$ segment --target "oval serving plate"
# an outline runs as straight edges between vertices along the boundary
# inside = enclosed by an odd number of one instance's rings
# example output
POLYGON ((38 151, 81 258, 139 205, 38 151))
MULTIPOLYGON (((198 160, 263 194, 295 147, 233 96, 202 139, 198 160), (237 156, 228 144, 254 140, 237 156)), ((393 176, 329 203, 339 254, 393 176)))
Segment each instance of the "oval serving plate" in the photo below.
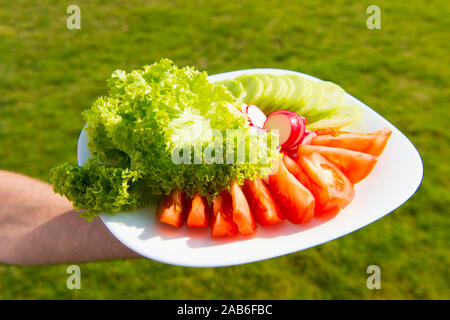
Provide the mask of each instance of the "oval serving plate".
MULTIPOLYGON (((155 216, 155 205, 141 210, 113 215, 102 214, 101 219, 112 234, 126 246, 146 258, 174 265, 194 267, 212 267, 236 265, 267 259, 303 250, 335 239, 357 230, 388 214, 406 202, 417 191, 423 176, 423 165, 420 155, 412 143, 396 128, 376 112, 355 98, 347 94, 347 102, 356 103, 362 107, 364 115, 361 121, 351 128, 356 131, 373 131, 386 127, 393 131, 386 148, 373 171, 366 179, 355 185, 356 196, 352 202, 337 215, 315 217, 310 222, 300 225, 295 225, 287 221, 273 226, 259 226, 257 232, 250 237, 239 236, 228 239, 215 239, 210 237, 209 228, 199 229, 186 228, 176 229, 158 222, 155 216)), ((289 73, 294 73, 309 79, 319 80, 311 76, 292 71, 277 69, 248 69, 213 75, 207 78, 212 82, 234 78, 242 74, 261 73, 279 75, 289 73)), ((84 129, 79 136, 77 155, 78 163, 81 167, 90 155, 87 145, 88 138, 84 129)))

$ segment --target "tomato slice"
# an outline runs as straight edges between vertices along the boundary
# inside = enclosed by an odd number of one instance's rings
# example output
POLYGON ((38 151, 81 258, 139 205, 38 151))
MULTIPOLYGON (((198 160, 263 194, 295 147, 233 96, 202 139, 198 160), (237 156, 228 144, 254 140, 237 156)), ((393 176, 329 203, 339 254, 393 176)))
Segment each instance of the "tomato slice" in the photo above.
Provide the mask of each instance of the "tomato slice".
POLYGON ((311 145, 317 145, 347 149, 361 152, 373 155, 374 156, 379 156, 383 151, 392 132, 389 128, 384 128, 384 129, 368 133, 359 133, 325 129, 316 131, 318 135, 311 140, 311 145))
POLYGON ((162 222, 179 228, 183 226, 185 219, 184 195, 180 190, 179 190, 173 190, 170 195, 164 196, 159 203, 157 209, 157 216, 158 220, 162 222))
POLYGON ((217 237, 232 236, 237 235, 239 231, 237 225, 233 221, 233 213, 232 200, 231 195, 225 190, 218 194, 213 201, 212 219, 211 228, 211 233, 212 237, 217 237))
POLYGON ((290 157, 286 155, 286 156, 283 157, 283 160, 284 164, 290 173, 294 175, 297 180, 307 188, 311 191, 311 182, 308 176, 305 171, 301 168, 302 167, 290 157))
POLYGON ((298 157, 305 155, 309 155, 315 152, 317 152, 323 155, 340 169, 352 183, 358 183, 370 174, 377 162, 377 157, 372 155, 356 151, 339 148, 311 145, 300 145, 298 151, 298 157))
POLYGON ((250 206, 251 210, 254 215, 257 222, 262 225, 270 225, 278 223, 284 220, 283 216, 280 209, 265 183, 261 179, 257 179, 251 180, 246 180, 242 189, 250 206))
MULTIPOLYGON (((310 179, 306 173, 299 164, 289 157, 285 156, 283 159, 285 165, 289 172, 297 178, 313 195, 315 199, 315 210, 314 214, 317 215, 324 213, 327 213, 331 211, 339 211, 341 208, 332 205, 326 206, 320 206, 321 200, 322 195, 319 189, 310 179)), ((326 202, 326 199, 322 200, 326 202)))
POLYGON ((237 183, 233 182, 231 185, 230 192, 232 200, 233 217, 233 221, 238 227, 239 232, 245 235, 250 234, 255 232, 257 227, 252 213, 246 198, 243 192, 237 183))
POLYGON ((194 197, 190 201, 189 211, 188 211, 186 224, 190 227, 205 227, 209 226, 209 222, 210 222, 206 200, 197 193, 195 193, 194 197))
POLYGON ((352 200, 354 196, 354 191, 352 183, 349 180, 336 166, 319 153, 313 152, 315 153, 300 156, 299 163, 309 177, 312 183, 313 192, 316 196, 316 207, 315 214, 318 214, 332 210, 335 210, 336 207, 343 208, 347 206, 352 200))
POLYGON ((280 160, 277 172, 275 174, 269 175, 269 188, 280 206, 283 210, 283 213, 290 222, 297 224, 308 221, 313 217, 314 213, 315 200, 311 192, 294 177, 287 169, 282 160, 280 160))

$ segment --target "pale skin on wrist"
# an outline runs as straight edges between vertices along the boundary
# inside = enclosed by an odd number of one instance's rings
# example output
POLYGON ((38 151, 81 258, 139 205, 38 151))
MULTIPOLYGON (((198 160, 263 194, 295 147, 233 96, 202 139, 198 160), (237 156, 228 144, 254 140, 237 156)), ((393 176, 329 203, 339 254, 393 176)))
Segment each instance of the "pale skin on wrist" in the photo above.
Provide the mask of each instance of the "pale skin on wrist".
POLYGON ((0 170, 0 263, 20 265, 37 265, 81 262, 116 259, 136 258, 141 257, 123 245, 109 232, 99 218, 95 218, 92 222, 86 222, 72 206, 69 201, 53 192, 51 185, 22 175, 0 170))

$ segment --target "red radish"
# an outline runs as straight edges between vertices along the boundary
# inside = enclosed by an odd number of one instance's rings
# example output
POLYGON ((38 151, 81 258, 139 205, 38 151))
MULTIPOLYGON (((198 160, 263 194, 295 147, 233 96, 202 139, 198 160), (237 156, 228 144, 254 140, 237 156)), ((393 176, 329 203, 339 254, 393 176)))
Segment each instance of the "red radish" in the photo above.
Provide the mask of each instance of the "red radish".
POLYGON ((258 108, 257 106, 253 105, 247 105, 244 107, 243 105, 243 113, 248 115, 249 120, 250 124, 257 127, 262 128, 263 128, 265 122, 267 118, 263 111, 258 108))
POLYGON ((250 126, 254 126, 253 125, 247 113, 247 109, 248 105, 244 103, 243 102, 240 110, 244 115, 247 115, 247 120, 250 126))
POLYGON ((293 145, 295 146, 288 148, 290 149, 282 149, 282 153, 283 152, 295 160, 297 160, 298 156, 298 145, 293 145))
MULTIPOLYGON (((306 124, 307 119, 304 117, 296 113, 296 114, 299 118, 300 120, 306 124)), ((307 131, 305 128, 305 133, 307 131)))
MULTIPOLYGON (((298 147, 302 142, 309 131, 308 132, 305 128, 303 135, 299 135, 298 139, 294 142, 288 146, 283 148, 282 151, 286 154, 292 158, 296 160, 298 156, 297 152, 298 148, 298 147)), ((303 125, 304 128, 306 123, 306 118, 296 114, 299 119, 299 120, 303 125)))
POLYGON ((247 114, 247 109, 248 105, 244 103, 242 103, 240 111, 245 115, 247 115, 247 119, 249 124, 252 125, 252 124, 247 114))
POLYGON ((311 144, 312 139, 317 136, 317 133, 313 131, 314 132, 310 132, 306 133, 301 143, 303 145, 307 145, 311 144))
POLYGON ((297 146, 301 143, 305 136, 306 132, 306 118, 302 117, 296 113, 295 114, 298 118, 303 128, 303 132, 300 133, 297 140, 292 143, 288 146, 288 148, 294 150, 296 154, 297 150, 297 146))
POLYGON ((305 130, 305 124, 301 117, 297 113, 285 110, 279 110, 270 114, 267 119, 264 125, 264 129, 268 130, 268 131, 276 129, 279 133, 279 142, 281 147, 289 149, 291 147, 295 146, 295 144, 299 144, 304 134, 305 130))

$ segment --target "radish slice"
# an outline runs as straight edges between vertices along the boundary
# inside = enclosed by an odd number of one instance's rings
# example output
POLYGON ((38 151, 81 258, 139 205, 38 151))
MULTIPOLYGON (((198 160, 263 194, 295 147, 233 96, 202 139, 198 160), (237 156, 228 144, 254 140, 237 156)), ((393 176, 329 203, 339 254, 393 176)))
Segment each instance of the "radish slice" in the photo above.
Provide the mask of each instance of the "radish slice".
POLYGON ((279 136, 279 142, 282 147, 285 147, 298 138, 299 132, 299 122, 298 118, 289 111, 280 110, 272 113, 269 115, 264 125, 264 128, 269 131, 274 130, 278 130, 279 136))
POLYGON ((252 125, 257 126, 255 127, 263 128, 267 118, 263 111, 258 108, 257 106, 253 105, 248 105, 246 108, 246 114, 247 114, 252 125))
POLYGON ((299 144, 304 134, 305 130, 305 125, 300 116, 294 112, 284 110, 280 110, 274 112, 269 115, 264 125, 264 129, 268 130, 268 131, 272 130, 277 129, 279 134, 279 142, 282 147, 288 149, 296 144, 299 144))
POLYGON ((302 145, 306 145, 311 144, 312 139, 317 136, 317 133, 313 131, 314 132, 308 132, 305 136, 301 143, 302 145))
POLYGON ((247 111, 248 105, 244 103, 243 102, 240 110, 244 115, 247 115, 247 120, 249 125, 252 126, 253 126, 253 125, 247 113, 247 111))
POLYGON ((294 145, 296 146, 291 147, 288 149, 281 149, 281 152, 287 155, 295 160, 297 160, 298 156, 298 145, 294 145))
POLYGON ((298 145, 296 145, 289 148, 290 149, 286 149, 285 148, 286 152, 291 153, 297 153, 298 149, 298 145))
POLYGON ((300 124, 301 126, 299 135, 296 141, 292 142, 289 146, 286 146, 290 149, 292 149, 294 148, 297 150, 298 145, 301 143, 305 136, 306 128, 306 118, 302 117, 296 113, 295 114, 299 119, 300 124))

